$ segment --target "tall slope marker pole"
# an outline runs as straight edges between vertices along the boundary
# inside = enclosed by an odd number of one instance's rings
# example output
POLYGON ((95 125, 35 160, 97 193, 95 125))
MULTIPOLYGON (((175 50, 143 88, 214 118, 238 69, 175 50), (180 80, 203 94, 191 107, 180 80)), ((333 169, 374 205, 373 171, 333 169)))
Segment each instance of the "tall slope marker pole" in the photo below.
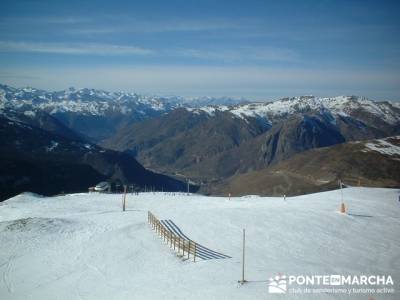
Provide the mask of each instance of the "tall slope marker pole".
POLYGON ((243 229, 243 237, 242 254, 242 279, 238 282, 242 284, 243 284, 247 281, 244 279, 245 263, 245 229, 243 229))

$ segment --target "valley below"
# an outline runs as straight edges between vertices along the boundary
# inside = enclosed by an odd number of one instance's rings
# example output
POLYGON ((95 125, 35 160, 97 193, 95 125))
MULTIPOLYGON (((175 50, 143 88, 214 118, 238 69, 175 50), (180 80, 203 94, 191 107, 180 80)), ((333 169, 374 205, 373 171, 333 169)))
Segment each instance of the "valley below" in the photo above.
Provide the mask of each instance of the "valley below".
POLYGON ((279 99, 271 102, 252 102, 246 99, 208 98, 187 99, 180 97, 143 96, 135 93, 111 92, 89 89, 73 89, 51 92, 30 88, 16 88, 0 85, 0 134, 3 141, 1 148, 0 182, 3 200, 24 191, 31 191, 46 195, 84 191, 102 181, 109 181, 120 186, 126 185, 135 190, 184 191, 197 192, 208 195, 238 195, 254 194, 266 196, 297 195, 334 189, 341 180, 345 185, 379 187, 400 187, 400 106, 397 102, 373 101, 363 97, 343 96, 328 98, 305 96, 279 99))

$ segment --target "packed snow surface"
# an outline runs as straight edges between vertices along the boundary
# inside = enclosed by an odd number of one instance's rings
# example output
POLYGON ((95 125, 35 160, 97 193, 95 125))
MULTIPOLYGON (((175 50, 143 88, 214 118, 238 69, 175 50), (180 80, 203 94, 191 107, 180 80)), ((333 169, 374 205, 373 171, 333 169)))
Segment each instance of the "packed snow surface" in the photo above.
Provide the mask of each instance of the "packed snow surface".
POLYGON ((127 196, 127 211, 121 212, 122 196, 117 194, 76 194, 54 197, 42 197, 32 194, 22 194, 0 204, 0 299, 212 299, 400 299, 400 214, 399 189, 345 188, 342 194, 349 211, 348 215, 337 212, 341 201, 341 191, 334 191, 288 198, 267 198, 252 196, 237 198, 209 197, 196 195, 157 193, 144 193, 127 196), (354 275, 391 275, 396 293, 382 295, 368 294, 340 295, 325 293, 310 295, 294 294, 278 295, 268 294, 267 280, 278 273, 289 275, 320 275, 331 274, 354 275), (190 261, 179 258, 151 229, 147 222, 148 209, 160 219, 170 219, 189 237, 210 249, 227 255, 231 258, 190 261), (246 285, 237 284, 241 277, 242 228, 246 228, 246 285))

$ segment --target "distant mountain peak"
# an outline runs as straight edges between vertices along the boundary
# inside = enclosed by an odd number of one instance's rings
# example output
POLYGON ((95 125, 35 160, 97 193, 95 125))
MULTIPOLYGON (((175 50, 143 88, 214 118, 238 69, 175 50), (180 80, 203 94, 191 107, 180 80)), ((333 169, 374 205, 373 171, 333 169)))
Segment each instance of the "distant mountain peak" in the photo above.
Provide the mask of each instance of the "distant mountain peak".
POLYGON ((400 103, 384 102, 376 102, 362 96, 350 95, 344 95, 333 97, 317 97, 313 95, 303 95, 292 97, 286 97, 272 102, 252 102, 243 98, 215 97, 208 96, 187 98, 176 96, 161 97, 157 96, 147 96, 129 92, 110 92, 98 89, 88 88, 77 88, 71 87, 63 91, 49 92, 30 87, 20 88, 13 88, 6 85, 0 85, 0 109, 11 108, 22 112, 26 110, 41 109, 51 114, 62 113, 68 113, 92 116, 102 116, 119 114, 125 116, 130 116, 141 119, 166 113, 180 107, 185 107, 194 113, 204 112, 211 116, 218 112, 230 112, 235 116, 241 118, 253 117, 262 118, 268 121, 275 117, 310 111, 324 111, 333 115, 348 115, 358 111, 365 111, 392 124, 398 123, 400 103))
POLYGON ((229 112, 240 118, 246 118, 250 117, 261 118, 268 120, 287 115, 300 114, 307 112, 322 112, 330 114, 332 116, 346 116, 351 115, 355 116, 362 112, 370 114, 385 121, 386 123, 395 124, 400 122, 400 103, 386 102, 376 102, 365 97, 352 95, 348 96, 324 97, 319 97, 308 95, 306 96, 287 97, 271 102, 256 102, 233 105, 229 106, 225 105, 210 105, 194 109, 188 107, 188 110, 197 113, 203 112, 213 116, 217 112, 229 112))

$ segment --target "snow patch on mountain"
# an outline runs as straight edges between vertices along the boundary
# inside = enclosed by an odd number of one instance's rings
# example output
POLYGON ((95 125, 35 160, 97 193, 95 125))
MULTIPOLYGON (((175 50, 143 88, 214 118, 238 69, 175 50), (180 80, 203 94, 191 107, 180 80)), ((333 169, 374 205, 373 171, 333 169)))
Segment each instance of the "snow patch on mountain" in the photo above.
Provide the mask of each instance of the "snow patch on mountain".
POLYGON ((36 116, 36 113, 33 111, 28 111, 30 110, 24 112, 24 114, 25 116, 34 117, 36 116))
POLYGON ((363 151, 365 152, 370 151, 374 151, 382 154, 386 156, 393 156, 397 158, 400 158, 400 136, 396 136, 394 137, 390 137, 382 139, 374 140, 373 142, 367 143, 365 144, 366 150, 363 151))
POLYGON ((49 152, 54 150, 59 144, 59 143, 55 141, 51 141, 51 143, 47 148, 46 146, 46 151, 49 152))
POLYGON ((222 105, 220 106, 206 106, 198 108, 186 108, 186 110, 195 114, 198 114, 205 113, 210 116, 215 116, 216 111, 217 112, 220 112, 229 111, 229 107, 227 106, 222 105))

